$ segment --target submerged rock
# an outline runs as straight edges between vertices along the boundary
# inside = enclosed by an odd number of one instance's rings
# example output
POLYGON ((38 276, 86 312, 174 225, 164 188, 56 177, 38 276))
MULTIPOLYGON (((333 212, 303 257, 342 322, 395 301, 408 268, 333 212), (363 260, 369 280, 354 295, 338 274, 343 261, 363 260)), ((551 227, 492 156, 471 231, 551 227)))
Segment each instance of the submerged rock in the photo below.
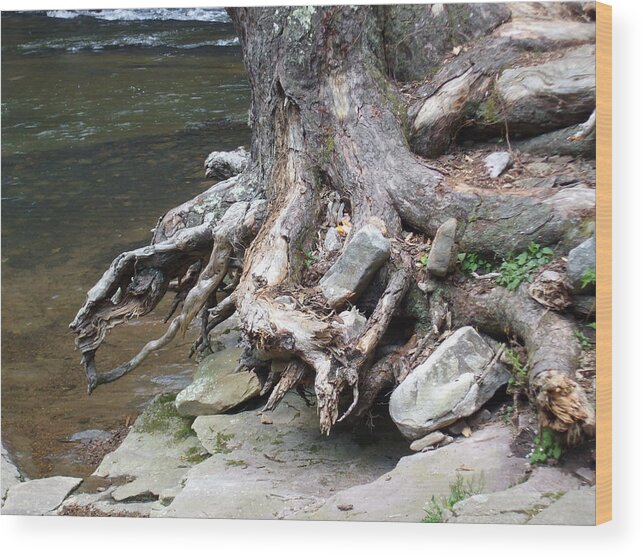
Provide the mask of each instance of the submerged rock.
POLYGON ((575 293, 580 293, 589 292, 595 289, 595 282, 589 282, 583 286, 584 277, 587 280, 591 274, 596 272, 596 242, 595 237, 591 237, 570 251, 567 260, 567 275, 570 282, 575 293))
POLYGON ((253 371, 243 368, 237 372, 238 361, 243 351, 239 347, 221 351, 208 357, 200 363, 193 382, 176 396, 176 408, 181 416, 193 416, 217 414, 226 411, 259 394, 261 390, 261 383, 257 375, 253 371))
POLYGON ((438 429, 446 427, 460 419, 471 415, 493 396, 497 389, 508 381, 509 373, 503 365, 493 361, 495 352, 483 338, 471 327, 463 327, 456 331, 436 349, 424 363, 414 369, 396 389, 391 396, 389 407, 391 417, 404 436, 411 440, 418 439, 438 429))
POLYGON ((82 479, 72 477, 56 476, 23 482, 9 488, 4 505, 2 509, 2 514, 21 515, 45 515, 52 514, 63 502, 68 495, 81 483, 82 479))
POLYGON ((455 243, 455 237, 457 226, 457 219, 451 218, 440 225, 437 231, 428 256, 427 265, 427 269, 433 276, 443 277, 447 274, 452 257, 455 243))
POLYGON ((246 168, 249 158, 249 154, 245 151, 244 147, 240 146, 235 151, 215 151, 209 154, 204 163, 205 173, 206 177, 217 180, 225 180, 241 173, 246 168))
POLYGON ((390 242, 374 224, 367 224, 358 231, 351 239, 338 259, 320 280, 320 286, 323 293, 332 307, 336 307, 359 296, 369 283, 373 276, 389 257, 390 253, 390 242))

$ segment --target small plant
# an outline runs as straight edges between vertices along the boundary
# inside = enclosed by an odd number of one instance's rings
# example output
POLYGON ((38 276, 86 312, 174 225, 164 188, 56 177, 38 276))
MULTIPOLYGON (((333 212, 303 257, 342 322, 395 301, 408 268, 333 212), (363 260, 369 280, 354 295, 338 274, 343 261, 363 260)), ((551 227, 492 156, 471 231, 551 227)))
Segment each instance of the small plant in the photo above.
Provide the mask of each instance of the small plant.
POLYGON ((582 350, 586 351, 591 349, 592 348, 592 344, 589 338, 581 331, 577 330, 576 332, 575 330, 575 335, 581 346, 582 350))
POLYGON ((510 290, 516 290, 523 282, 527 281, 531 282, 535 271, 550 261, 553 254, 553 249, 546 247, 542 247, 538 244, 532 242, 528 247, 527 251, 522 252, 516 256, 503 262, 499 270, 501 275, 496 282, 510 290))
POLYGON ((596 274, 595 270, 586 270, 581 277, 581 286, 583 289, 590 285, 595 286, 596 284, 596 274))
POLYGON ((587 323, 587 327, 596 331, 596 322, 592 322, 588 324, 587 323))
POLYGON ((441 504, 436 498, 433 494, 431 501, 431 505, 429 509, 425 509, 425 516, 422 521, 424 523, 442 523, 444 519, 444 509, 441 504))
POLYGON ((418 259, 418 260, 416 264, 417 267, 422 269, 426 269, 428 263, 428 259, 429 257, 428 253, 423 253, 418 259))
POLYGON ((214 450, 214 453, 221 454, 228 454, 232 452, 232 449, 228 446, 228 442, 233 438, 233 434, 226 434, 221 432, 217 432, 214 450))
POLYGON ((511 367, 511 375, 508 381, 509 387, 517 391, 523 390, 527 387, 528 379, 528 366, 522 363, 521 357, 517 351, 507 347, 504 352, 505 358, 511 367))
POLYGON ((304 262, 305 266, 309 268, 316 263, 319 259, 319 255, 314 251, 307 251, 305 252, 304 253, 304 262))
POLYGON ((457 258, 458 262, 465 273, 471 274, 480 270, 486 273, 490 273, 492 270, 492 264, 483 259, 475 253, 458 253, 457 258))
POLYGON ((510 424, 514 409, 512 405, 507 405, 509 406, 506 406, 503 412, 501 417, 504 425, 508 425, 510 424))
POLYGON ((457 503, 471 496, 481 492, 484 486, 484 479, 482 475, 477 479, 473 478, 466 479, 459 473, 457 473, 455 481, 450 484, 450 492, 448 496, 439 500, 433 495, 429 509, 425 509, 425 516, 422 521, 424 523, 440 523, 444 521, 445 510, 452 510, 457 503))
POLYGON ((534 443, 535 445, 533 450, 529 457, 530 464, 538 464, 547 462, 550 459, 558 460, 562 455, 563 450, 556 436, 552 430, 548 428, 544 428, 539 435, 535 436, 534 443))

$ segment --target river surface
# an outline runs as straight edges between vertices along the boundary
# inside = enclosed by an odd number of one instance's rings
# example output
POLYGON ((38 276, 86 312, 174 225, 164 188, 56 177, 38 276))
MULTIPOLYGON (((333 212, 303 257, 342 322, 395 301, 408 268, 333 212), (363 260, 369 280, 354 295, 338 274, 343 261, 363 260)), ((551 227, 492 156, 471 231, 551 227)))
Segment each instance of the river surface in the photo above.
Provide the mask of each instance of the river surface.
MULTIPOLYGON (((176 10, 108 10, 93 12, 2 13, 2 438, 28 477, 88 474, 92 469, 78 457, 70 435, 88 429, 110 430, 123 425, 156 393, 186 385, 195 367, 186 355, 192 336, 159 352, 129 375, 86 396, 84 377, 68 326, 91 287, 118 253, 148 243, 157 218, 170 208, 190 198, 212 184, 203 176, 203 162, 209 151, 231 149, 249 143, 250 132, 246 125, 250 93, 233 27, 223 9, 176 10)), ((167 302, 157 312, 114 330, 97 355, 99 369, 106 370, 127 360, 148 340, 161 335, 167 302)))

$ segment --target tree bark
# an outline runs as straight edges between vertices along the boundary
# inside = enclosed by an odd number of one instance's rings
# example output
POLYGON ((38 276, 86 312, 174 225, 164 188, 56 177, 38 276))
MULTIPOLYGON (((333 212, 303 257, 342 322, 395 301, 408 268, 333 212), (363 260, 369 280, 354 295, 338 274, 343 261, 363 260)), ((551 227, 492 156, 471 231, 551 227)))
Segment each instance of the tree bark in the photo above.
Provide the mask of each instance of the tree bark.
MULTIPOLYGON (((328 434, 336 422, 353 414, 364 415, 377 396, 404 367, 403 356, 378 358, 376 353, 394 315, 400 314, 409 284, 416 279, 414 261, 404 240, 410 232, 432 238, 440 224, 452 216, 458 220, 457 241, 461 250, 501 258, 534 242, 551 246, 564 253, 589 234, 584 224, 592 218, 591 201, 562 203, 548 198, 549 192, 509 194, 454 182, 409 148, 408 104, 389 73, 394 66, 387 57, 394 47, 387 18, 389 6, 270 7, 229 9, 239 35, 252 94, 250 117, 253 138, 247 170, 170 212, 159 221, 151 246, 119 256, 90 294, 71 326, 84 357, 89 389, 125 373, 123 368, 97 376, 92 357, 112 326, 152 310, 174 279, 188 291, 179 299, 182 309, 158 344, 143 349, 143 355, 188 327, 193 318, 203 311, 202 335, 195 348, 206 342, 212 314, 220 319, 237 310, 246 341, 261 358, 290 361, 280 377, 270 377, 274 388, 266 406, 275 407, 285 391, 313 373, 322 431, 328 434), (330 200, 340 198, 352 226, 347 241, 366 224, 374 224, 392 241, 392 255, 360 299, 380 300, 366 309, 369 318, 365 329, 354 343, 346 343, 344 331, 307 268, 306 252, 319 250, 317 231, 327 223, 338 226, 337 216, 328 210, 330 200), (244 260, 233 292, 222 307, 209 308, 213 293, 231 271, 231 259, 244 260), (181 280, 197 262, 202 270, 195 281, 181 280)), ((508 311, 483 321, 461 306, 468 294, 453 288, 452 310, 460 321, 495 330, 505 317, 535 355, 550 350, 549 329, 533 335, 531 319, 508 311)), ((487 87, 497 79, 500 65, 469 71, 457 93, 481 102, 487 87)), ((592 420, 586 412, 562 412, 548 397, 534 397, 543 413, 548 407, 548 423, 563 432, 592 420)), ((573 384, 570 355, 565 350, 553 353, 545 368, 558 372, 573 384)), ((433 128, 431 143, 439 152, 450 144, 455 118, 433 128)), ((454 104, 429 79, 424 95, 437 107, 454 104)), ((532 371, 532 384, 542 376, 538 359, 532 371)), ((491 33, 505 15, 479 34, 491 33)), ((140 355, 124 367, 131 371, 141 359, 140 355)), ((579 110, 579 123, 589 115, 579 110)))

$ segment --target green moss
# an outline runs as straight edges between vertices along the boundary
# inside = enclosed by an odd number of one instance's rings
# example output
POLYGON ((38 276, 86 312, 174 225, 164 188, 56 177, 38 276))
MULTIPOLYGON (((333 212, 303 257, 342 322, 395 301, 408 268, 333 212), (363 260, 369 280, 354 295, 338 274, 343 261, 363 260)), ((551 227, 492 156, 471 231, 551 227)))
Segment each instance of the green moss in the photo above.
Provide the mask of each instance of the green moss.
POLYGON ((187 451, 184 456, 184 460, 191 464, 197 464, 207 459, 209 455, 201 449, 197 447, 190 447, 187 451))
POLYGON ((231 467, 247 467, 247 463, 243 460, 239 459, 240 460, 230 459, 226 459, 225 462, 226 466, 231 467))
POLYGON ((540 504, 532 507, 526 510, 525 513, 528 517, 530 519, 534 518, 537 515, 544 510, 548 506, 544 505, 540 505, 540 504))
POLYGON ((134 431, 141 433, 151 433, 172 432, 172 436, 175 441, 179 442, 193 435, 195 435, 191 428, 193 419, 181 416, 176 409, 175 402, 176 394, 162 394, 150 403, 145 409, 135 424, 134 431))
POLYGON ((334 136, 329 132, 325 137, 322 148, 322 158, 325 162, 329 162, 331 157, 335 150, 336 146, 334 136))
POLYGON ((549 498, 556 502, 558 500, 567 492, 563 491, 558 491, 556 492, 549 492, 544 494, 544 496, 549 498))
POLYGON ((230 434, 226 434, 221 432, 217 432, 214 450, 214 453, 219 454, 227 454, 232 452, 232 448, 228 447, 228 442, 233 439, 234 435, 230 434))
POLYGON ((499 122, 501 118, 497 100, 494 94, 492 94, 480 104, 477 113, 477 119, 482 121, 483 124, 491 125, 499 122))
POLYGON ((431 328, 431 318, 428 300, 426 296, 416 285, 412 285, 405 298, 405 302, 404 313, 410 317, 415 321, 415 330, 419 333, 424 333, 431 328))

